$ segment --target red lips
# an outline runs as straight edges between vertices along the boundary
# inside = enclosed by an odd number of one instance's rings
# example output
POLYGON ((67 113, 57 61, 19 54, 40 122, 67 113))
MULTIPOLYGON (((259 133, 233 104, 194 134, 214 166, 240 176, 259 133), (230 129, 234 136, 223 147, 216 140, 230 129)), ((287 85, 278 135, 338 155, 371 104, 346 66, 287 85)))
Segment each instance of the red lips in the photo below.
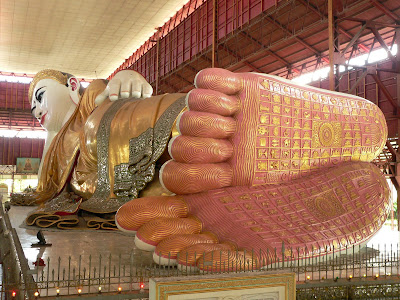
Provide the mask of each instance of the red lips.
POLYGON ((45 120, 45 116, 48 114, 46 113, 43 115, 42 116, 40 120, 40 123, 42 126, 45 120))

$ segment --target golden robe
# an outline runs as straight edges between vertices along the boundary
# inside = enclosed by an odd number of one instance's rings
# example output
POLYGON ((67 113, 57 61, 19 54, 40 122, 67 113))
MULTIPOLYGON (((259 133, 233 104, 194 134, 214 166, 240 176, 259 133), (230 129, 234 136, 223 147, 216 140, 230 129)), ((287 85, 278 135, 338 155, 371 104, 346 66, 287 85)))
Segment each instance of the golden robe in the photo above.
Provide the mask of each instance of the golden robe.
POLYGON ((37 190, 35 196, 38 203, 46 203, 39 210, 49 213, 65 212, 72 213, 79 208, 96 213, 113 213, 123 204, 129 200, 139 196, 139 192, 148 195, 160 195, 164 193, 156 178, 158 164, 163 160, 163 156, 177 117, 185 106, 183 94, 162 95, 144 99, 124 99, 112 102, 107 100, 96 108, 94 103, 95 97, 106 88, 106 82, 102 80, 95 80, 88 87, 82 97, 77 109, 52 142, 45 156, 37 190), (78 201, 60 192, 64 191, 72 192, 82 198, 78 201))
POLYGON ((79 139, 86 121, 95 108, 94 101, 97 95, 101 93, 106 87, 106 81, 102 80, 94 80, 88 87, 81 98, 77 108, 73 114, 53 140, 44 158, 43 158, 41 175, 38 182, 35 197, 38 203, 42 203, 51 199, 62 191, 74 165, 80 144, 79 139))

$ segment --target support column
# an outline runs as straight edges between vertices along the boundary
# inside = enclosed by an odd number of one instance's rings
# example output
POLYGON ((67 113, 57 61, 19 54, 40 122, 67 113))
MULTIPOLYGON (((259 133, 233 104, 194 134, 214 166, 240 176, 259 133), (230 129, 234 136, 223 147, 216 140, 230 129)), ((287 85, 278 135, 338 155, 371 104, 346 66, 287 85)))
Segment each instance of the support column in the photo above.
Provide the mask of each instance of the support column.
POLYGON ((334 62, 334 25, 333 4, 333 0, 328 0, 328 31, 329 41, 328 39, 329 45, 329 64, 330 68, 329 75, 329 89, 333 91, 335 90, 335 80, 334 67, 335 69, 334 62))
POLYGON ((337 18, 334 14, 333 19, 333 23, 334 21, 333 28, 334 46, 333 61, 335 69, 335 78, 334 82, 335 86, 335 91, 339 91, 340 78, 339 67, 339 63, 342 61, 339 59, 340 55, 340 51, 339 34, 337 18))
POLYGON ((218 49, 217 42, 218 38, 217 31, 218 26, 217 21, 218 7, 217 9, 218 2, 217 0, 213 0, 213 22, 212 26, 213 26, 212 46, 212 62, 211 60, 212 67, 217 67, 217 53, 218 49))
POLYGON ((14 167, 13 166, 12 177, 11 192, 12 193, 14 193, 14 187, 15 173, 14 167))
MULTIPOLYGON (((396 38, 394 42, 397 46, 397 53, 395 59, 393 68, 396 70, 396 75, 397 91, 396 89, 397 97, 397 103, 399 108, 400 106, 400 28, 396 28, 395 31, 396 38)), ((396 188, 397 192, 397 200, 396 198, 398 210, 397 211, 397 230, 400 231, 400 213, 399 208, 400 190, 396 188)), ((399 152, 400 146, 399 142, 400 134, 400 119, 398 119, 398 125, 397 123, 398 131, 398 140, 397 138, 398 149, 396 155, 396 161, 399 162, 399 152)), ((396 168, 396 172, 399 172, 399 167, 400 167, 397 163, 396 168)), ((397 114, 399 114, 399 112, 397 109, 397 114)))
POLYGON ((155 74, 156 78, 155 89, 155 95, 158 95, 159 83, 159 54, 160 50, 159 49, 159 43, 161 31, 161 27, 158 27, 157 29, 157 33, 156 50, 156 59, 155 66, 156 70, 155 74))

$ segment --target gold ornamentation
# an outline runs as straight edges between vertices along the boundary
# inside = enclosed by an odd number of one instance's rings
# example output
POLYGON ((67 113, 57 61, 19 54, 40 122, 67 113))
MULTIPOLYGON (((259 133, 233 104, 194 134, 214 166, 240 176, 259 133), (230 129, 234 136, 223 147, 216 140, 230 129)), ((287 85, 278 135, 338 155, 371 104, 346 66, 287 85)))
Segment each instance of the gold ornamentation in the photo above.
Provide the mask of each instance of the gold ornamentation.
MULTIPOLYGON (((277 159, 278 157, 275 149, 271 149, 270 153, 270 157, 274 159, 277 159)), ((266 153, 268 152, 266 151, 265 151, 266 153)), ((266 155, 265 155, 266 157, 268 156, 266 155)))
POLYGON ((274 105, 273 108, 273 113, 281 114, 280 113, 281 111, 280 106, 274 105))
POLYGON ((330 193, 326 193, 326 194, 318 196, 314 198, 305 198, 304 203, 309 210, 314 216, 320 220, 328 220, 343 214, 345 213, 345 210, 335 195, 330 193))
POLYGON ((258 129, 258 133, 262 135, 266 134, 267 132, 268 134, 268 128, 264 127, 259 127, 258 129))
POLYGON ((234 199, 230 196, 226 196, 219 198, 219 201, 222 203, 227 204, 225 203, 230 203, 234 202, 234 199))
POLYGON ((117 211, 120 206, 130 200, 138 197, 138 193, 152 180, 155 174, 155 163, 165 150, 173 124, 177 116, 185 106, 184 97, 181 97, 167 108, 157 121, 154 127, 147 130, 138 137, 134 138, 129 141, 129 162, 114 167, 114 192, 118 198, 109 198, 111 189, 110 185, 109 170, 109 140, 111 123, 116 113, 125 103, 135 101, 137 99, 128 99, 115 101, 104 115, 100 123, 100 127, 97 133, 98 177, 95 193, 89 199, 82 203, 81 209, 97 213, 107 213, 117 211))
POLYGON ((260 122, 263 124, 268 122, 268 116, 262 115, 260 117, 260 122))
POLYGON ((284 96, 284 102, 289 105, 290 105, 290 97, 286 96, 284 96))
POLYGON ((258 165, 258 170, 261 170, 259 171, 263 170, 267 170, 267 163, 265 162, 259 162, 258 165))
POLYGON ((259 150, 258 153, 258 158, 262 158, 263 156, 266 157, 268 156, 268 152, 265 150, 259 150))
POLYGON ((280 118, 278 117, 273 117, 273 119, 272 123, 275 125, 280 125, 280 118))
POLYGON ((270 110, 268 106, 264 106, 263 104, 260 104, 260 111, 264 111, 269 112, 269 110, 270 110))
MULTIPOLYGON (((211 293, 217 291, 236 291, 243 290, 247 293, 250 288, 265 288, 281 286, 287 291, 284 298, 291 299, 295 299, 296 296, 295 273, 281 273, 279 274, 264 274, 256 276, 246 276, 246 275, 235 277, 229 276, 229 278, 220 277, 211 279, 209 278, 194 280, 161 281, 157 281, 155 289, 156 293, 155 298, 161 300, 167 300, 169 295, 176 295, 179 297, 183 297, 187 294, 193 294, 200 290, 202 293, 196 295, 200 295, 205 292, 211 293)), ((234 260, 230 262, 233 267, 235 261, 234 260)))
POLYGON ((261 83, 261 84, 265 89, 269 89, 270 88, 268 80, 263 80, 261 83))
POLYGON ((341 147, 341 140, 342 130, 340 122, 321 122, 315 121, 317 122, 313 122, 313 147, 317 148, 322 146, 323 147, 341 147))
POLYGON ((280 103, 281 101, 281 96, 276 94, 274 94, 273 97, 273 101, 277 103, 280 103))
POLYGON ((37 83, 42 80, 45 79, 51 79, 56 81, 63 85, 67 84, 68 77, 61 72, 56 70, 50 69, 44 69, 46 70, 39 71, 34 77, 30 85, 28 93, 28 99, 30 103, 32 102, 32 98, 34 89, 37 83))
POLYGON ((289 130, 287 129, 285 130, 283 135, 286 137, 290 136, 289 135, 289 130))

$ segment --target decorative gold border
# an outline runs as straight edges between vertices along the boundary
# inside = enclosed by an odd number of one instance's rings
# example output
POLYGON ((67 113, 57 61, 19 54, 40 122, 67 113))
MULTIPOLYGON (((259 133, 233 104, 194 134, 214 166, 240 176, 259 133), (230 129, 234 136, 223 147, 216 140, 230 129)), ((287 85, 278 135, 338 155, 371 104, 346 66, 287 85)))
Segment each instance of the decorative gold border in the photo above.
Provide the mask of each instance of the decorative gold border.
POLYGON ((190 280, 155 282, 155 295, 157 300, 167 300, 170 296, 174 295, 192 294, 195 292, 201 293, 222 291, 237 290, 285 286, 285 299, 289 300, 293 300, 296 298, 295 275, 294 273, 279 273, 277 274, 264 274, 256 276, 240 276, 207 278, 190 280))
POLYGON ((51 79, 56 81, 63 85, 67 84, 68 78, 68 76, 59 71, 51 69, 46 69, 38 72, 34 77, 29 87, 28 93, 28 97, 29 103, 32 103, 32 98, 34 89, 37 83, 43 79, 51 79))

